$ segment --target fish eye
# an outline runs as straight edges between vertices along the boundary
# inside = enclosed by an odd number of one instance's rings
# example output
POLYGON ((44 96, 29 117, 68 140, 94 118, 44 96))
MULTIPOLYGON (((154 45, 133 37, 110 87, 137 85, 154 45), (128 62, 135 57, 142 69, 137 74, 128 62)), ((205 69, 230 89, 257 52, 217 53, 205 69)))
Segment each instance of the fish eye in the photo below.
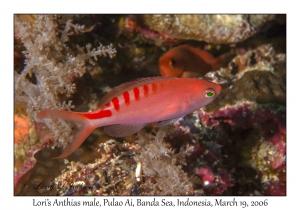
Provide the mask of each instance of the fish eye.
POLYGON ((213 89, 209 88, 210 89, 206 89, 205 93, 205 97, 208 98, 214 97, 215 95, 215 91, 213 89))
POLYGON ((175 60, 173 59, 175 58, 172 58, 169 64, 171 68, 174 68, 176 64, 175 60))

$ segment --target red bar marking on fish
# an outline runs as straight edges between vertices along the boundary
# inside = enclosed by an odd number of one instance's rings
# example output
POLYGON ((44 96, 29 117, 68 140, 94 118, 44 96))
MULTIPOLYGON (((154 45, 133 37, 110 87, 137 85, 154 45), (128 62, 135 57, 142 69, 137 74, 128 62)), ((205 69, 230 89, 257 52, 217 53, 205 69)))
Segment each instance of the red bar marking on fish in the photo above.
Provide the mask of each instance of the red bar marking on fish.
POLYGON ((164 82, 159 82, 161 83, 158 83, 160 88, 163 88, 165 84, 164 82))
POLYGON ((144 96, 148 96, 149 92, 149 88, 148 85, 144 85, 143 88, 144 92, 144 96))
POLYGON ((140 98, 140 95, 139 90, 136 86, 133 90, 135 99, 137 102, 140 98))
POLYGON ((110 102, 105 105, 107 107, 109 107, 111 105, 110 102))
POLYGON ((157 84, 156 83, 152 83, 151 85, 153 93, 155 93, 157 90, 157 84))
POLYGON ((83 115, 89 119, 98 119, 112 116, 112 112, 109 110, 102 110, 102 111, 95 113, 88 113, 83 115))
POLYGON ((125 91, 123 94, 124 100, 126 105, 129 105, 130 101, 130 96, 128 92, 129 91, 125 91))
POLYGON ((112 102, 116 111, 119 111, 120 110, 119 101, 117 97, 114 97, 112 100, 112 102))

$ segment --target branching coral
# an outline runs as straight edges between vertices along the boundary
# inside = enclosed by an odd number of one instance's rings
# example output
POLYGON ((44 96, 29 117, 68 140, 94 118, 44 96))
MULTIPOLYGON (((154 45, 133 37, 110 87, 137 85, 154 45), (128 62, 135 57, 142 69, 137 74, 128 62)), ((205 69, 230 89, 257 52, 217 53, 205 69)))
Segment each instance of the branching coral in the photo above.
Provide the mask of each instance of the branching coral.
POLYGON ((70 109, 74 107, 69 99, 72 94, 77 90, 74 81, 76 77, 81 77, 86 71, 86 59, 91 65, 96 65, 97 56, 104 56, 115 57, 116 51, 111 45, 107 46, 100 45, 97 49, 92 49, 91 43, 86 45, 86 50, 68 42, 69 36, 85 32, 84 26, 80 26, 72 23, 72 16, 65 16, 59 17, 51 15, 39 15, 33 23, 23 22, 20 16, 15 15, 16 40, 20 41, 25 49, 23 53, 25 56, 25 65, 23 70, 15 69, 14 75, 15 77, 15 106, 17 113, 24 109, 27 113, 27 118, 32 128, 34 120, 37 134, 43 133, 38 141, 35 135, 31 135, 30 138, 35 137, 35 139, 15 147, 18 155, 15 156, 15 163, 24 163, 24 167, 19 167, 20 164, 15 164, 16 180, 34 166, 35 160, 33 155, 36 151, 48 145, 57 146, 64 146, 71 135, 72 130, 72 126, 66 122, 61 120, 52 120, 48 119, 42 122, 35 118, 37 112, 42 109, 70 109))
MULTIPOLYGON (((56 21, 52 15, 40 15, 33 25, 22 21, 16 15, 15 23, 19 36, 26 49, 24 52, 26 59, 25 61, 26 65, 20 75, 15 72, 15 98, 16 104, 21 104, 26 106, 28 115, 33 117, 37 121, 35 118, 36 112, 42 109, 69 109, 74 108, 71 101, 67 99, 75 92, 76 87, 73 82, 75 77, 81 77, 86 71, 85 61, 89 60, 91 64, 96 64, 91 58, 97 60, 97 56, 106 56, 115 57, 116 51, 111 45, 107 46, 100 45, 97 49, 92 49, 91 44, 86 45, 86 53, 83 48, 77 47, 79 52, 74 52, 71 46, 68 46, 68 37, 74 33, 80 33, 84 32, 84 26, 80 26, 76 24, 72 24, 72 19, 66 19, 62 18, 60 21, 56 21), (63 31, 58 28, 64 26, 63 31)), ((46 120, 46 124, 52 131, 55 137, 60 139, 59 144, 64 144, 66 139, 70 136, 72 129, 66 122, 62 121, 46 120)))
POLYGON ((161 128, 154 137, 152 134, 140 132, 138 145, 141 147, 136 157, 136 161, 141 163, 142 169, 144 175, 148 176, 147 180, 145 181, 145 185, 150 184, 152 189, 151 190, 150 195, 187 195, 191 193, 192 185, 188 180, 187 174, 182 170, 182 165, 185 161, 185 157, 189 152, 192 148, 189 147, 184 150, 182 149, 179 153, 175 154, 173 150, 167 147, 164 142, 164 138, 167 134, 166 128, 161 128), (151 184, 149 177, 156 177, 156 184, 151 184))

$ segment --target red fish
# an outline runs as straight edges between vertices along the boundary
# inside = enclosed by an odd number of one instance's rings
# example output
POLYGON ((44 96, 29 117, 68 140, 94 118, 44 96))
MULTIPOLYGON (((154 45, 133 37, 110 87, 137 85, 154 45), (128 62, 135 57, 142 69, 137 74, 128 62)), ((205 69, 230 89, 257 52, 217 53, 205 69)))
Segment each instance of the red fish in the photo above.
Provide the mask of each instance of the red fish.
POLYGON ((216 98, 221 92, 221 86, 215 83, 201 79, 189 78, 163 77, 153 77, 140 79, 136 81, 125 83, 113 89, 101 100, 97 109, 92 112, 74 112, 62 110, 43 110, 39 112, 37 116, 39 119, 48 118, 58 118, 81 123, 81 127, 74 135, 73 141, 68 145, 64 151, 58 158, 64 158, 75 151, 95 128, 105 126, 104 130, 108 135, 116 137, 122 137, 130 135, 137 132, 143 128, 146 123, 159 122, 157 126, 163 126, 173 122, 178 119, 208 104, 216 98))
POLYGON ((202 76, 209 72, 218 70, 222 67, 226 67, 231 60, 236 54, 230 52, 215 58, 209 53, 200 49, 187 45, 181 45, 171 49, 162 56, 160 57, 159 62, 159 67, 161 75, 166 76, 188 77, 197 76, 197 77, 202 76))

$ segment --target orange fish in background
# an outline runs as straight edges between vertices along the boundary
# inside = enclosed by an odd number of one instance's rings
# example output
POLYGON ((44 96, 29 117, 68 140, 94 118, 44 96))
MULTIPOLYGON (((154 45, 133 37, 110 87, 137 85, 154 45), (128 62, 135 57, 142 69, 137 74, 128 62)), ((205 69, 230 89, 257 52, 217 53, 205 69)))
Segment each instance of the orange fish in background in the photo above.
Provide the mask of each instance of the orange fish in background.
POLYGON ((80 128, 74 134, 73 142, 68 145, 64 151, 58 158, 63 158, 69 155, 75 151, 95 128, 105 126, 104 130, 108 135, 116 137, 124 137, 137 132, 143 128, 148 123, 157 122, 158 127, 167 125, 176 121, 188 114, 212 102, 220 93, 222 89, 220 85, 203 79, 189 78, 163 77, 153 77, 151 78, 145 78, 123 84, 113 89, 101 100, 97 109, 92 112, 74 112, 62 110, 42 110, 37 115, 38 119, 51 118, 59 118, 65 120, 73 121, 81 124, 80 128))
POLYGON ((21 117, 15 114, 14 117, 14 127, 15 125, 14 134, 14 140, 15 144, 20 144, 24 143, 25 142, 23 141, 28 139, 29 128, 29 124, 28 120, 24 117, 21 117))
POLYGON ((210 71, 214 71, 218 70, 222 67, 226 67, 235 55, 235 53, 230 52, 220 56, 216 58, 209 53, 203 50, 187 45, 181 45, 171 49, 162 56, 160 57, 159 62, 159 68, 161 75, 165 76, 188 77, 198 77, 203 76, 210 71))

